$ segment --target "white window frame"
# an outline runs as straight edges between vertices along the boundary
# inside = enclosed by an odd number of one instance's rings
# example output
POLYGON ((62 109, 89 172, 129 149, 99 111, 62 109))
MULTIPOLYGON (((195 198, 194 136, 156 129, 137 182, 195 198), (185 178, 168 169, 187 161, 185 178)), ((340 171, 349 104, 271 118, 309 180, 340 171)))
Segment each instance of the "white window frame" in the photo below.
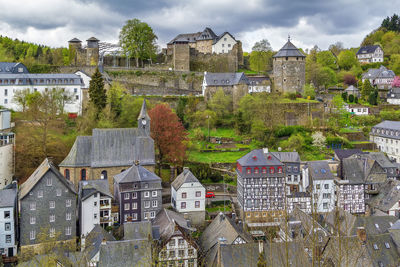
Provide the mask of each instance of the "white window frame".
POLYGON ((47 177, 46 180, 46 186, 52 186, 52 177, 47 177))
POLYGON ((144 208, 150 208, 151 203, 149 202, 151 201, 144 201, 144 208))
POLYGON ((154 208, 158 206, 158 201, 157 200, 153 200, 152 203, 152 207, 154 208))
POLYGON ((157 197, 157 191, 152 191, 152 197, 157 197))
POLYGON ((129 193, 125 193, 124 196, 124 200, 129 200, 130 198, 130 194, 129 193))
POLYGON ((149 191, 145 191, 144 194, 145 199, 146 198, 150 197, 150 192, 149 191))
POLYGON ((65 229, 65 235, 70 236, 68 235, 72 235, 72 227, 71 226, 67 226, 65 229))
POLYGON ((36 210, 36 202, 31 202, 30 205, 30 209, 31 211, 36 210))
POLYGON ((36 224, 36 217, 35 216, 31 216, 30 219, 30 224, 33 224, 31 225, 36 224))
POLYGON ((71 220, 72 216, 73 215, 69 212, 70 213, 66 213, 66 219, 67 221, 71 220))
POLYGON ((49 222, 55 222, 55 215, 53 214, 52 213, 49 217, 49 222))
POLYGON ((151 211, 150 213, 150 217, 151 219, 155 218, 155 211, 151 211))
POLYGON ((133 202, 132 205, 132 210, 136 209, 135 210, 138 208, 137 207, 137 202, 133 202))
POLYGON ((30 240, 35 240, 36 238, 36 231, 35 230, 31 230, 30 233, 30 240))
POLYGON ((130 203, 124 203, 124 210, 130 210, 130 203))
POLYGON ((71 199, 67 199, 66 202, 66 207, 71 207, 72 205, 72 200, 71 199))
POLYGON ((56 195, 59 196, 63 195, 62 194, 62 190, 61 189, 57 189, 56 191, 56 195))
POLYGON ((50 227, 49 234, 50 238, 56 237, 55 236, 55 229, 53 226, 51 229, 50 227))
POLYGON ((43 197, 43 190, 39 190, 38 192, 38 196, 36 197, 41 198, 43 197))
POLYGON ((55 201, 49 201, 49 208, 51 209, 55 209, 55 201))

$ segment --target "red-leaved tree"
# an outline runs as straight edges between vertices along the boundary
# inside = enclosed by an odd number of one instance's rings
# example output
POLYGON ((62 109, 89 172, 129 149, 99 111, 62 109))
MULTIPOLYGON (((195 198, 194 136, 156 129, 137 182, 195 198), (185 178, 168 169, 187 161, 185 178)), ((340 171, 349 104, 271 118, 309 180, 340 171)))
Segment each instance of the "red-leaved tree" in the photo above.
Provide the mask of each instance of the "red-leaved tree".
POLYGON ((188 134, 177 116, 167 104, 158 104, 148 112, 151 119, 151 137, 154 139, 156 147, 158 151, 159 161, 159 173, 164 159, 174 166, 181 165, 186 155, 186 146, 187 134, 188 134))
POLYGON ((399 76, 395 76, 395 77, 392 83, 392 87, 396 87, 396 88, 400 87, 400 77, 399 76))
POLYGON ((348 85, 348 86, 352 85, 356 85, 357 84, 357 80, 353 75, 349 74, 345 74, 343 77, 343 80, 344 84, 348 85))

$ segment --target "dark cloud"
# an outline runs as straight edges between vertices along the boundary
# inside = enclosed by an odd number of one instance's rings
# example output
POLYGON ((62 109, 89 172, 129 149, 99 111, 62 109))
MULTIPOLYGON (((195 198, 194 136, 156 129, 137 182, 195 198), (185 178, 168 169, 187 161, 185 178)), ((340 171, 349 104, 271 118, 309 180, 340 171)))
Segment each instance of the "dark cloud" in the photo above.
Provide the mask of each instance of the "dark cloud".
MULTIPOLYGON (((301 29, 297 29, 301 20, 306 21, 307 26, 312 26, 313 33, 318 32, 322 36, 350 35, 373 30, 378 27, 383 18, 399 11, 392 8, 399 6, 400 0, 388 1, 364 0, 248 0, 149 0, 145 1, 131 0, 97 0, 62 0, 56 1, 48 0, 22 1, 16 5, 10 1, 4 4, 0 13, 0 23, 6 24, 18 34, 32 28, 45 31, 62 28, 71 33, 90 33, 111 40, 117 40, 119 30, 128 19, 137 18, 150 24, 158 35, 160 43, 164 44, 178 34, 184 32, 195 32, 200 31, 209 26, 217 33, 228 31, 236 35, 242 35, 248 32, 254 32, 264 28, 268 29, 275 28, 283 29, 281 35, 286 36, 289 31, 295 29, 305 35, 304 39, 314 38, 318 43, 318 36, 307 36, 307 30, 312 31, 303 25, 301 29)), ((266 36, 268 40, 275 36, 266 36)))

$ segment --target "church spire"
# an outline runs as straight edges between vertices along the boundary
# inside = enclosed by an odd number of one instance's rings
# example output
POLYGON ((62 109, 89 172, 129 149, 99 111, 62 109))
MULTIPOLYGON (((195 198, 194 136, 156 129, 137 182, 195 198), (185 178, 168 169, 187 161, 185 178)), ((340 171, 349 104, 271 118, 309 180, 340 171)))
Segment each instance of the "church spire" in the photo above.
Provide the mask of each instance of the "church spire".
POLYGON ((143 100, 143 104, 142 105, 141 110, 138 117, 138 128, 141 135, 144 135, 149 136, 150 134, 150 118, 147 112, 146 100, 143 100))

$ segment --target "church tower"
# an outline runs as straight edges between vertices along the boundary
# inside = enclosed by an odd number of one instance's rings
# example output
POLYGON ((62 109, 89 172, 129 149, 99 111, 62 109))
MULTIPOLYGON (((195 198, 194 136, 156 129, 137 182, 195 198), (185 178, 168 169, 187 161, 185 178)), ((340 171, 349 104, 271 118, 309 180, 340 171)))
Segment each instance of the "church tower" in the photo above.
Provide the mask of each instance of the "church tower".
POLYGON ((305 55, 296 48, 291 42, 289 36, 287 43, 279 50, 277 54, 273 56, 273 77, 274 85, 273 92, 289 93, 302 92, 305 81, 305 55))
POLYGON ((142 108, 138 117, 138 135, 141 136, 150 136, 150 118, 147 112, 146 102, 147 101, 143 100, 142 108))

